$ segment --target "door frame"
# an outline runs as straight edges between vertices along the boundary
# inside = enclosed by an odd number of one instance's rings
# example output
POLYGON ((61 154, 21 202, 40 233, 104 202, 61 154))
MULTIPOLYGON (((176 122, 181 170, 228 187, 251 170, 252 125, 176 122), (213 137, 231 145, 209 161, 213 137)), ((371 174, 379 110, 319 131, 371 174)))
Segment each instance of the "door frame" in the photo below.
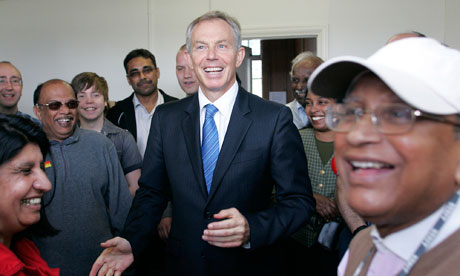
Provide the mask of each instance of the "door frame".
POLYGON ((242 29, 242 39, 280 39, 301 38, 316 37, 317 45, 317 55, 324 60, 328 60, 328 30, 327 26, 298 26, 296 27, 272 27, 250 28, 246 28, 242 29))

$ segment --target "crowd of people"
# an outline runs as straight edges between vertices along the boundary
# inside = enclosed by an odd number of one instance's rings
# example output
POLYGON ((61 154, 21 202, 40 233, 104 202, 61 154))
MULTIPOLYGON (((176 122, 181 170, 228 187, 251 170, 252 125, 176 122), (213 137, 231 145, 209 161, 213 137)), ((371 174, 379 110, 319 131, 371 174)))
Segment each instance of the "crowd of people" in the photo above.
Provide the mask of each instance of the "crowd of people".
POLYGON ((38 85, 33 94, 33 117, 18 110, 23 81, 19 70, 7 60, 0 63, 0 275, 342 275, 451 275, 460 270, 460 251, 455 247, 460 239, 460 178, 460 52, 417 32, 398 34, 388 40, 387 44, 367 59, 345 56, 324 61, 309 51, 300 53, 293 59, 290 73, 293 101, 285 106, 265 100, 248 92, 237 82, 236 70, 245 58, 245 49, 241 45, 241 29, 237 20, 221 11, 211 11, 193 20, 186 30, 186 43, 179 48, 176 57, 176 77, 186 96, 180 101, 157 87, 160 71, 154 55, 146 49, 133 49, 123 61, 127 80, 134 93, 110 106, 108 85, 104 78, 93 72, 81 72, 70 81, 51 79, 38 85))

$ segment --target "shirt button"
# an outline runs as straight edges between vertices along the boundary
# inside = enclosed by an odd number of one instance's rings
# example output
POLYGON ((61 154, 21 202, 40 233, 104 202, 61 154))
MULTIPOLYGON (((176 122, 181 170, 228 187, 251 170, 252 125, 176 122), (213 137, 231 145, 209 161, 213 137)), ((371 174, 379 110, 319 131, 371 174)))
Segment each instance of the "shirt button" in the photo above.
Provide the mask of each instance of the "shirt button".
POLYGON ((325 171, 324 170, 320 170, 320 174, 323 175, 325 174, 325 171))
POLYGON ((323 184, 321 182, 319 185, 318 183, 318 188, 322 188, 323 186, 323 184))

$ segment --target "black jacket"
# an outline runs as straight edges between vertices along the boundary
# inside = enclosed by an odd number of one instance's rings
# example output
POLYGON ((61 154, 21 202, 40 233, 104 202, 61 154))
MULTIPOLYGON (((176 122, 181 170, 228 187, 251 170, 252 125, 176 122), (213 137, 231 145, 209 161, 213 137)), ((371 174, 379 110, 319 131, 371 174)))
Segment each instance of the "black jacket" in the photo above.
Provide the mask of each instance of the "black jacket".
MULTIPOLYGON (((121 128, 126 129, 133 135, 137 142, 137 133, 135 113, 133 101, 134 91, 130 96, 122 100, 117 102, 108 112, 106 117, 110 121, 117 126, 121 128)), ((160 89, 158 89, 164 98, 165 103, 172 101, 179 100, 176 98, 168 95, 160 89)))

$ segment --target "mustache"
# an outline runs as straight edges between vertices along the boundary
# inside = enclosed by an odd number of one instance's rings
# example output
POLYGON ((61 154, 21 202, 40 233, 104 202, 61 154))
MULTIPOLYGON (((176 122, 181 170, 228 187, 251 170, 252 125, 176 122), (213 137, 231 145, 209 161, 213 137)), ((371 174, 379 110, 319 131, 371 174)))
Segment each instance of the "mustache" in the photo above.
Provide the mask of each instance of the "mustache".
POLYGON ((139 81, 137 85, 138 87, 145 84, 152 84, 152 80, 142 80, 140 81, 139 81))

